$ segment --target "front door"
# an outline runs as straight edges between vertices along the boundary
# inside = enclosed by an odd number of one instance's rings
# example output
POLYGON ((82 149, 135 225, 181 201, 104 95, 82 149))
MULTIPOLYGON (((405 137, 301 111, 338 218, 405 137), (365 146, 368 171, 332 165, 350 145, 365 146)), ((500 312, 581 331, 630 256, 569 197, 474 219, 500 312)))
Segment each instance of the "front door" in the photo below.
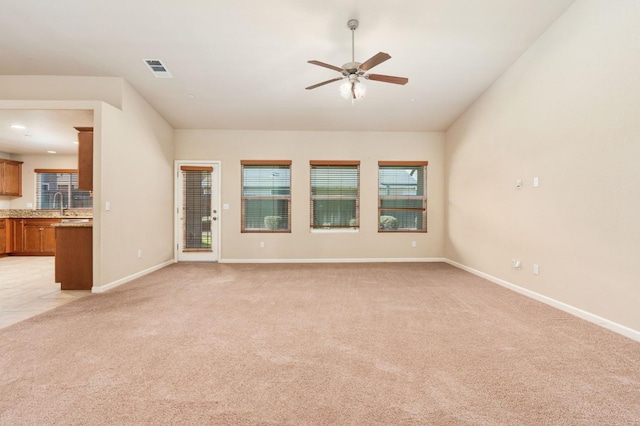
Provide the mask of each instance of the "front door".
POLYGON ((189 162, 176 162, 177 181, 176 214, 176 257, 178 261, 195 261, 214 262, 218 260, 218 223, 219 211, 218 204, 219 182, 219 163, 189 162))

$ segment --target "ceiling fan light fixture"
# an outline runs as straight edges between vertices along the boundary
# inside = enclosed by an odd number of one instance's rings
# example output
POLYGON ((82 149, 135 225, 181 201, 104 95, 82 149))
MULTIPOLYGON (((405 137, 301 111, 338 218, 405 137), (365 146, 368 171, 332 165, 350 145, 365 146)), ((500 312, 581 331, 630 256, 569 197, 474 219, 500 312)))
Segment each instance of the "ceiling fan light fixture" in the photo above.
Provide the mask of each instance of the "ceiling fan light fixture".
POLYGON ((358 81, 347 81, 340 85, 340 95, 345 99, 359 99, 365 96, 366 92, 366 86, 358 81))

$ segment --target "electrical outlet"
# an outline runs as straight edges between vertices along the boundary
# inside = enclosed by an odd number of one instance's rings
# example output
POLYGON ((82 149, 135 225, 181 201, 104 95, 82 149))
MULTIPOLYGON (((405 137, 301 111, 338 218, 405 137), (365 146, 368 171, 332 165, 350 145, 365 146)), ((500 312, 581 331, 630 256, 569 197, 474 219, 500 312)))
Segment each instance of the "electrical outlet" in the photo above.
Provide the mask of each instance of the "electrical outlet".
POLYGON ((414 249, 417 245, 416 241, 412 241, 411 243, 411 247, 414 247, 414 249))
POLYGON ((538 264, 534 264, 533 267, 533 274, 538 275, 539 275, 540 271, 539 265, 538 264))
POLYGON ((521 260, 513 259, 512 258, 511 264, 512 268, 519 269, 523 268, 522 267, 522 263, 521 260))
POLYGON ((142 250, 139 249, 137 253, 138 258, 141 258, 142 256, 142 250))
POLYGON ((260 248, 264 248, 265 247, 265 243, 264 242, 260 242, 259 245, 260 248))

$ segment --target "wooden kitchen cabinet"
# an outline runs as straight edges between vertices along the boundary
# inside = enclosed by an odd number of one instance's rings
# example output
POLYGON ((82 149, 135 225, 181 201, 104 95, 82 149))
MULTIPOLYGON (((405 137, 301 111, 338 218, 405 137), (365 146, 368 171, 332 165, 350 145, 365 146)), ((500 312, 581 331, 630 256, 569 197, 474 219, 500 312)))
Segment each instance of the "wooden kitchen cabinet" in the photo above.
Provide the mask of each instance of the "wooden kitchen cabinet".
POLYGON ((62 290, 90 290, 92 287, 93 273, 92 240, 92 226, 88 225, 79 227, 73 226, 66 226, 63 224, 53 228, 56 232, 56 242, 57 248, 55 260, 55 282, 60 283, 62 290))
POLYGON ((78 132, 78 189, 80 190, 93 191, 93 127, 74 127, 78 132))
POLYGON ((0 256, 3 256, 7 254, 8 249, 7 244, 8 240, 7 225, 8 219, 0 218, 0 256))
POLYGON ((22 166, 23 162, 5 159, 0 159, 0 195, 7 196, 22 196, 22 166))
POLYGON ((11 246, 9 250, 12 255, 35 255, 50 256, 55 255, 56 246, 55 235, 55 230, 51 225, 56 223, 60 223, 61 219, 10 219, 11 227, 11 246))
POLYGON ((7 222, 7 231, 9 234, 7 239, 8 243, 7 252, 13 254, 22 252, 23 230, 23 225, 24 219, 9 219, 7 222))

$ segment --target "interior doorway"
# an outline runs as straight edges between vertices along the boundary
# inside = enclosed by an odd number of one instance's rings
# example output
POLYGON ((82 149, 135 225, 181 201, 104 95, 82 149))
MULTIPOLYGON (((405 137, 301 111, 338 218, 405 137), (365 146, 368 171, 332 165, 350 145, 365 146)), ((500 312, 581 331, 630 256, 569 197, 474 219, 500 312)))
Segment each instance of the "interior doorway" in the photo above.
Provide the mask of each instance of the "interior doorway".
POLYGON ((176 216, 175 226, 176 230, 176 248, 175 257, 177 261, 189 261, 212 262, 218 261, 219 245, 219 219, 220 215, 219 206, 219 172, 220 166, 219 162, 190 161, 176 161, 176 216))

